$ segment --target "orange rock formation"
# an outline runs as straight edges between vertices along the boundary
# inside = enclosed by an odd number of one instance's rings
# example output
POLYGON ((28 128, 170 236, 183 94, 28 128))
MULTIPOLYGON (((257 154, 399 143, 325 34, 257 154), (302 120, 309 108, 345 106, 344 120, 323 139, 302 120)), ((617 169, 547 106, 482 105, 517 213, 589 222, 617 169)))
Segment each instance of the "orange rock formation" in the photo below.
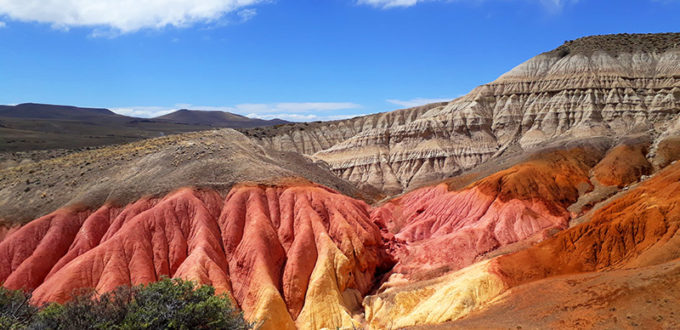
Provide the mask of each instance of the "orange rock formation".
POLYGON ((610 150, 604 158, 593 170, 596 179, 604 185, 617 186, 622 187, 637 181, 643 175, 651 174, 652 166, 645 156, 647 151, 645 144, 636 144, 630 145, 626 144, 622 144, 610 150))
MULTIPOLYGON (((444 328, 473 327, 513 327, 517 326, 542 327, 613 327, 644 325, 654 328, 676 328, 680 322, 674 315, 677 311, 677 294, 680 283, 677 276, 680 251, 680 163, 665 169, 626 194, 597 210, 590 221, 558 233, 531 247, 475 264, 427 281, 398 283, 384 286, 384 291, 365 300, 366 316, 369 325, 375 328, 438 324, 445 323, 444 328), (507 319, 508 309, 513 311, 513 318, 507 319)), ((532 178, 541 178, 540 174, 534 170, 532 178)))
MULTIPOLYGON (((621 157, 635 159, 644 154, 643 147, 622 145, 606 153, 592 146, 548 151, 454 191, 447 182, 413 191, 373 209, 364 203, 315 184, 293 180, 275 185, 240 184, 224 197, 214 190, 183 188, 161 198, 143 198, 124 207, 106 204, 95 210, 63 208, 10 232, 0 243, 0 281, 7 288, 33 290, 33 303, 68 300, 75 289, 91 287, 102 293, 123 284, 149 283, 163 276, 179 277, 213 285, 219 293, 228 293, 251 320, 263 322, 264 329, 290 329, 347 328, 365 325, 376 328, 439 324, 479 326, 484 318, 494 319, 503 310, 526 304, 515 292, 534 298, 553 290, 563 297, 516 313, 547 327, 590 325, 616 326, 603 318, 584 321, 564 312, 557 323, 549 309, 560 301, 581 306, 584 289, 606 300, 620 285, 660 291, 665 282, 676 286, 677 260, 680 256, 680 164, 673 165, 593 213, 591 221, 566 229, 573 215, 566 209, 593 188, 591 174, 604 184, 624 185, 636 180, 649 169, 649 162, 621 162, 621 157), (390 270, 377 293, 371 291, 380 273, 390 270)), ((642 289, 630 291, 633 296, 613 299, 624 312, 631 302, 647 297, 642 289)), ((654 321, 645 314, 639 318, 643 324, 654 321)), ((498 320, 497 326, 514 326, 498 320)), ((664 325, 678 324, 669 318, 664 325)))

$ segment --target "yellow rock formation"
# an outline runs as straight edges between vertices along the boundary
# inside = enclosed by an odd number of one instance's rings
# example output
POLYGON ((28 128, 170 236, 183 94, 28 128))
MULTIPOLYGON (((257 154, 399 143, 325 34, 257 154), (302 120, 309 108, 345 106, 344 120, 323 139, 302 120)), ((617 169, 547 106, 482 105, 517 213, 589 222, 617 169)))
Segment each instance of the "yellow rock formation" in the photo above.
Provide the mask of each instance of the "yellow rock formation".
POLYGON ((457 319, 468 314, 473 310, 488 302, 506 290, 506 286, 498 276, 489 271, 490 261, 484 261, 460 270, 423 283, 415 283, 392 287, 380 294, 368 297, 364 302, 366 320, 372 329, 398 328, 417 325, 436 324, 457 319))
POLYGON ((340 251, 326 233, 322 233, 316 238, 320 249, 317 261, 311 276, 305 299, 305 304, 296 322, 299 329, 320 329, 324 328, 333 329, 342 328, 340 329, 359 327, 359 323, 352 319, 351 312, 345 302, 349 292, 345 292, 348 284, 351 267, 349 259, 340 251))

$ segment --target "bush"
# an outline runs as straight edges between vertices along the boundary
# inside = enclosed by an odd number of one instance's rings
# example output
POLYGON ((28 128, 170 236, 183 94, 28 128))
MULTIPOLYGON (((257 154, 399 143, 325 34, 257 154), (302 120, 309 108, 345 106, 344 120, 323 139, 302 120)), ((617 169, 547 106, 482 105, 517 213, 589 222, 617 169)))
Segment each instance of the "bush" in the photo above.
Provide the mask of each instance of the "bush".
POLYGON ((0 329, 96 329, 249 329, 254 326, 245 321, 241 313, 234 308, 226 295, 214 296, 214 288, 206 285, 197 287, 193 282, 166 278, 161 281, 144 286, 128 287, 122 286, 112 292, 97 296, 93 290, 77 292, 72 300, 62 305, 55 303, 44 306, 36 315, 36 309, 27 303, 28 297, 19 292, 6 290, 7 294, 2 296, 2 311, 0 322, 0 329), (20 306, 22 301, 26 302, 25 312, 23 318, 5 320, 4 315, 16 310, 13 306, 20 306), (13 303, 4 303, 10 299, 13 303))
POLYGON ((82 290, 74 295, 73 299, 67 303, 63 305, 55 303, 43 307, 30 324, 30 329, 111 329, 122 328, 123 322, 128 314, 131 310, 134 304, 133 295, 140 288, 136 287, 131 288, 126 286, 121 286, 112 292, 104 294, 98 297, 93 290, 82 290))
POLYGON ((242 314, 238 312, 232 307, 230 299, 226 295, 215 296, 213 287, 204 285, 196 288, 192 282, 188 282, 177 279, 166 279, 139 288, 123 323, 125 328, 162 329, 248 329, 252 327, 243 318, 242 314))
POLYGON ((16 291, 8 290, 3 287, 0 287, 0 329, 21 329, 26 327, 37 312, 37 308, 29 304, 30 295, 20 291, 16 291))

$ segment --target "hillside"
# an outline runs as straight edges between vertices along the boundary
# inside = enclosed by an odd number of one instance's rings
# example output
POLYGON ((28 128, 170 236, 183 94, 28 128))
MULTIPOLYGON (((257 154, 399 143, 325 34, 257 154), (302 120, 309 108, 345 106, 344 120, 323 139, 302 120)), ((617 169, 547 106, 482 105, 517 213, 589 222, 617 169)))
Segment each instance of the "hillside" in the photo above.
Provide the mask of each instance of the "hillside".
POLYGON ((265 126, 271 126, 289 123, 287 121, 279 119, 266 120, 251 118, 223 111, 212 111, 192 110, 182 109, 165 115, 153 118, 156 120, 164 120, 176 123, 195 125, 218 127, 237 128, 247 128, 265 126))

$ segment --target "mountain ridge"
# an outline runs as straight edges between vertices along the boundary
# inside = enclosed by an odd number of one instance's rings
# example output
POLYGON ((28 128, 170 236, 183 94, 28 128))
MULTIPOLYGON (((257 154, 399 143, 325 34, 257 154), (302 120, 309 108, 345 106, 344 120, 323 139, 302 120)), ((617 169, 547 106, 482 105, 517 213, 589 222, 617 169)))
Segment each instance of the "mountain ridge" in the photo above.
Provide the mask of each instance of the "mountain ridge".
MULTIPOLYGON (((75 149, 130 142, 142 139, 186 132, 207 130, 221 127, 232 128, 252 127, 283 124, 287 122, 278 119, 268 120, 255 119, 225 112, 180 111, 157 118, 140 118, 121 115, 105 108, 93 108, 33 103, 25 103, 13 106, 0 106, 0 152, 60 149, 75 149)), ((0 166, 2 165, 4 157, 0 157, 0 166)))
POLYGON ((247 128, 263 126, 271 126, 291 123, 277 118, 269 120, 265 120, 256 118, 252 118, 224 111, 180 109, 161 116, 153 117, 152 120, 168 120, 177 123, 196 125, 205 125, 218 127, 237 128, 247 128))

